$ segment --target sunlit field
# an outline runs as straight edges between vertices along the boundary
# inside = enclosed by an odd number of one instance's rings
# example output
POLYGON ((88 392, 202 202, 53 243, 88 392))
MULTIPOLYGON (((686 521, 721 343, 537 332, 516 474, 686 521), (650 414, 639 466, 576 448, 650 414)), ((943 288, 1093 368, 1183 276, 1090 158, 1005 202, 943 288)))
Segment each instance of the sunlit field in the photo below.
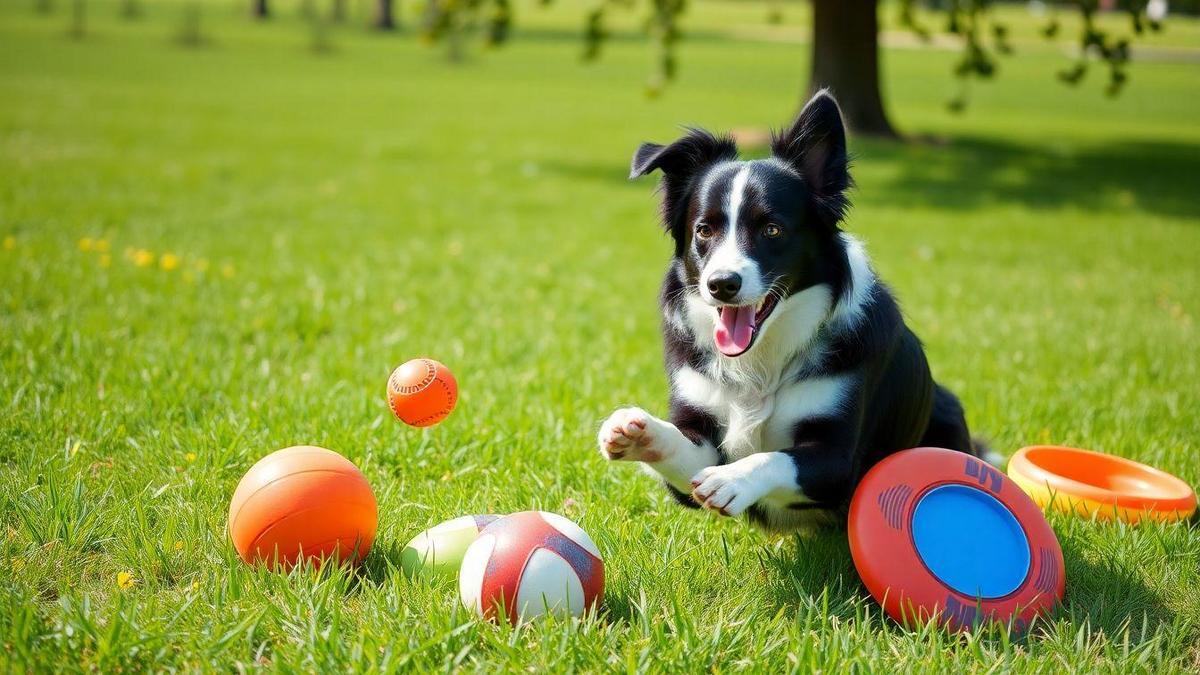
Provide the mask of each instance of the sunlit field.
MULTIPOLYGON (((857 578, 842 528, 773 539, 740 522, 681 508, 631 465, 608 466, 594 447, 597 425, 618 405, 666 412, 655 293, 672 246, 657 225, 653 180, 627 181, 628 161, 639 141, 675 139, 683 125, 756 130, 783 125, 801 104, 808 64, 804 5, 783 4, 784 25, 767 26, 764 4, 695 2, 676 81, 653 101, 643 91, 653 58, 634 14, 619 16, 599 63, 580 64, 581 5, 519 5, 513 42, 487 51, 472 40, 459 64, 416 37, 417 5, 401 5, 402 31, 384 36, 362 28, 368 6, 317 36, 292 2, 267 24, 252 23, 240 2, 200 4, 200 47, 179 44, 184 4, 144 2, 140 19, 122 20, 116 2, 89 2, 86 37, 69 38, 69 2, 39 14, 30 0, 0 6, 0 661, 6 671, 230 670, 733 671, 1193 671, 1200 667, 1200 526, 1192 523, 1129 527, 1050 515, 1067 559, 1067 602, 1024 635, 986 628, 957 637, 934 627, 910 631, 884 618, 857 578), (407 579, 399 570, 399 551, 414 533, 456 515, 536 509, 562 513, 585 528, 604 553, 608 578, 602 611, 582 621, 544 621, 518 629, 478 621, 460 607, 455 583, 407 579), (242 474, 266 452, 302 443, 340 451, 365 471, 381 504, 378 543, 361 569, 275 574, 243 565, 225 534, 229 497, 242 474), (394 421, 383 396, 389 369, 413 356, 437 357, 457 373, 462 401, 446 423, 422 432, 394 421)), ((1037 40, 1035 19, 1006 9, 1024 33, 994 82, 973 85, 967 114, 951 115, 953 51, 899 45, 884 52, 885 93, 896 125, 919 143, 851 140, 857 184, 847 228, 861 237, 925 344, 936 376, 962 396, 972 428, 1005 455, 1035 442, 1074 444, 1150 462, 1200 485, 1200 23, 1173 19, 1120 98, 1105 98, 1099 69, 1075 89, 1055 81, 1070 51, 1037 40)))

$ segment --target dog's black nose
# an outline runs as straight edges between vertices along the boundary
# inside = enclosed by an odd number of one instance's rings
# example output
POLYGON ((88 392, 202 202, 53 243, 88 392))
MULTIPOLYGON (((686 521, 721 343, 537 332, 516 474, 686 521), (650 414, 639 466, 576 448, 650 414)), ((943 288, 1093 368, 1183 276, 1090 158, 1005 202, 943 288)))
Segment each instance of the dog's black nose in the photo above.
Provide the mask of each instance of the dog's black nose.
POLYGON ((732 272, 722 272, 714 272, 709 278, 707 284, 708 289, 711 295, 716 299, 723 302, 730 302, 737 296, 741 288, 742 283, 742 279, 739 274, 732 272))

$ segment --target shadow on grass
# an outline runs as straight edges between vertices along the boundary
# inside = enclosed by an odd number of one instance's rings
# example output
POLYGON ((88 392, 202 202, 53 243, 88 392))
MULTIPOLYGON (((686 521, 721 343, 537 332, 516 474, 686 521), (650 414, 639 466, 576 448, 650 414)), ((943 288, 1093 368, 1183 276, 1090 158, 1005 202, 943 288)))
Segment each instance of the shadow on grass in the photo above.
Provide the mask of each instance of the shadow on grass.
POLYGON ((858 578, 850 553, 844 525, 829 526, 794 537, 792 542, 775 550, 765 550, 762 554, 762 562, 777 607, 798 607, 808 604, 826 594, 830 615, 851 619, 855 614, 855 604, 868 594, 858 578))
POLYGON ((1016 144, 986 137, 957 137, 945 145, 896 143, 864 140, 854 144, 858 163, 882 170, 889 176, 873 183, 871 192, 860 190, 855 198, 865 203, 967 210, 998 203, 1017 204, 1036 209, 1072 206, 1084 210, 1105 210, 1132 207, 1160 215, 1176 217, 1200 217, 1200 208, 1194 196, 1196 176, 1200 175, 1200 144, 1141 141, 1064 147, 1016 144))
POLYGON ((1102 632, 1113 637, 1128 629, 1134 642, 1141 642, 1151 638, 1162 627, 1175 625, 1176 612, 1167 606, 1159 594, 1144 583, 1136 572, 1127 565, 1122 557, 1113 556, 1097 562, 1089 560, 1081 547, 1074 545, 1071 539, 1063 538, 1062 543, 1065 562, 1067 583, 1065 601, 1056 614, 1074 624, 1088 623, 1093 633, 1102 632))
MULTIPOLYGON (((1062 147, 1016 144, 989 137, 959 137, 943 144, 893 142, 858 138, 852 143, 856 162, 868 179, 852 196, 857 203, 894 207, 918 207, 952 210, 974 210, 997 204, 1019 205, 1034 209, 1073 207, 1090 212, 1133 208, 1168 217, 1200 218, 1200 202, 1194 196, 1196 177, 1200 175, 1200 144, 1145 141, 1062 147)), ((611 163, 566 159, 545 164, 546 171, 569 179, 629 185, 625 155, 633 153, 633 148, 615 148, 611 163)), ((763 157, 763 149, 747 149, 745 156, 763 157)), ((663 143, 672 139, 653 139, 663 143)))
POLYGON ((377 541, 366 558, 362 562, 359 572, 361 578, 373 585, 383 585, 391 576, 398 575, 406 578, 401 565, 401 557, 405 546, 392 540, 383 545, 377 541))

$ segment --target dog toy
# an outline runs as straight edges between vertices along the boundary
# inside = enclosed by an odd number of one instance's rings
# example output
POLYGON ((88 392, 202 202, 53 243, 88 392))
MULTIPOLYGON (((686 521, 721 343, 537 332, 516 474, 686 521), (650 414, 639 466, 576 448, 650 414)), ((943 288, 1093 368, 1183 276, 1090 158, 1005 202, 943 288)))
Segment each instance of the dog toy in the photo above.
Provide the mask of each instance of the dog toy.
POLYGON ((319 562, 328 559, 356 562, 362 560, 370 550, 377 530, 377 503, 367 479, 354 464, 336 452, 313 446, 294 446, 271 453, 254 464, 237 485, 230 504, 228 530, 239 556, 248 563, 262 563, 288 569, 304 559, 319 562))
POLYGON ((1168 473, 1128 459, 1092 451, 1066 447, 1041 445, 1022 448, 1009 460, 1008 475, 1041 506, 1102 520, 1120 519, 1131 523, 1146 519, 1156 521, 1178 521, 1188 519, 1197 507, 1196 493, 1184 481, 1168 473))
POLYGON ((388 380, 387 387, 389 406, 397 418, 413 427, 428 427, 441 422, 452 412, 457 402, 458 388, 455 378, 446 366, 435 360, 424 358, 417 358, 404 363, 394 370, 388 380))
POLYGON ((487 526, 501 517, 496 515, 468 515, 443 522, 416 535, 406 546, 401 555, 401 566, 405 573, 411 577, 424 573, 440 576, 455 576, 459 572, 466 550, 478 537, 480 532, 487 526))
POLYGON ((599 551, 589 536, 573 522, 557 514, 535 511, 526 511, 501 518, 485 528, 467 550, 459 574, 460 597, 465 608, 487 618, 503 617, 513 624, 547 614, 579 616, 597 604, 604 592, 604 566, 599 551))
POLYGON ((1062 599, 1066 587, 1062 548, 1038 506, 1017 485, 987 463, 966 454, 938 448, 917 448, 896 453, 879 462, 864 476, 851 500, 848 522, 850 548, 854 563, 866 587, 889 615, 908 626, 934 619, 952 629, 965 629, 982 622, 1010 622, 1021 631, 1035 615, 1049 610, 1062 599))

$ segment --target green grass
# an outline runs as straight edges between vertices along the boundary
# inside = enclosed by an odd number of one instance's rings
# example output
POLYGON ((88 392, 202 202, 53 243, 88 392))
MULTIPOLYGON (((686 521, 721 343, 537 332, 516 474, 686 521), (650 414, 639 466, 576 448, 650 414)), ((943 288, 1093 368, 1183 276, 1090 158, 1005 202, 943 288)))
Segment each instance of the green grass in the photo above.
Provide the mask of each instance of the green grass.
MULTIPOLYGON (((1128 528, 1051 515, 1068 561, 1067 603, 1025 635, 906 630, 883 618, 858 581, 841 530, 772 539, 736 522, 678 508, 634 467, 605 465, 592 444, 599 421, 622 403, 665 408, 654 293, 670 248, 654 221, 653 181, 625 182, 627 160, 640 140, 671 140, 683 122, 721 128, 781 125, 798 104, 808 50, 795 44, 738 41, 713 30, 681 45, 681 79, 657 102, 641 95, 651 53, 634 35, 610 43, 600 64, 578 65, 577 8, 519 9, 530 26, 508 47, 453 65, 412 38, 336 27, 326 56, 308 51, 309 33, 290 8, 269 25, 252 25, 231 2, 203 5, 204 48, 176 46, 181 5, 148 3, 142 20, 120 22, 115 4, 92 4, 88 38, 68 40, 66 3, 47 16, 15 1, 0 8, 0 590, 0 661, 7 670, 267 669, 777 671, 1194 671, 1200 663, 1200 529, 1192 523, 1128 528), (397 571, 400 548, 415 532, 454 515, 552 509, 579 521, 605 553, 608 579, 603 612, 583 622, 544 622, 516 630, 475 621, 459 608, 454 583, 410 581, 397 571), (223 532, 229 498, 241 474, 263 453, 303 442, 339 450, 365 470, 381 503, 379 542, 362 570, 276 575, 241 565, 223 532), (441 427, 417 432, 391 420, 382 392, 390 367, 417 354, 441 358, 459 375, 461 406, 441 427)), ((946 143, 901 145, 852 139, 858 184, 848 228, 862 236, 926 344, 937 376, 961 394, 973 428, 1005 453, 1040 440, 1082 445, 1150 462, 1200 484, 1200 209, 1195 202, 1200 163, 1200 63, 1136 62, 1124 96, 1107 100, 1099 77, 1069 90, 1053 80, 1065 57, 1055 49, 1021 49, 993 83, 977 86, 967 116, 949 116, 952 52, 905 49, 886 52, 886 88, 894 118, 905 131, 942 137, 946 143)), ((755 25, 763 5, 701 4, 689 19, 695 26, 755 25)), ((1197 35, 1197 23, 1174 22, 1178 35, 1197 35)))

